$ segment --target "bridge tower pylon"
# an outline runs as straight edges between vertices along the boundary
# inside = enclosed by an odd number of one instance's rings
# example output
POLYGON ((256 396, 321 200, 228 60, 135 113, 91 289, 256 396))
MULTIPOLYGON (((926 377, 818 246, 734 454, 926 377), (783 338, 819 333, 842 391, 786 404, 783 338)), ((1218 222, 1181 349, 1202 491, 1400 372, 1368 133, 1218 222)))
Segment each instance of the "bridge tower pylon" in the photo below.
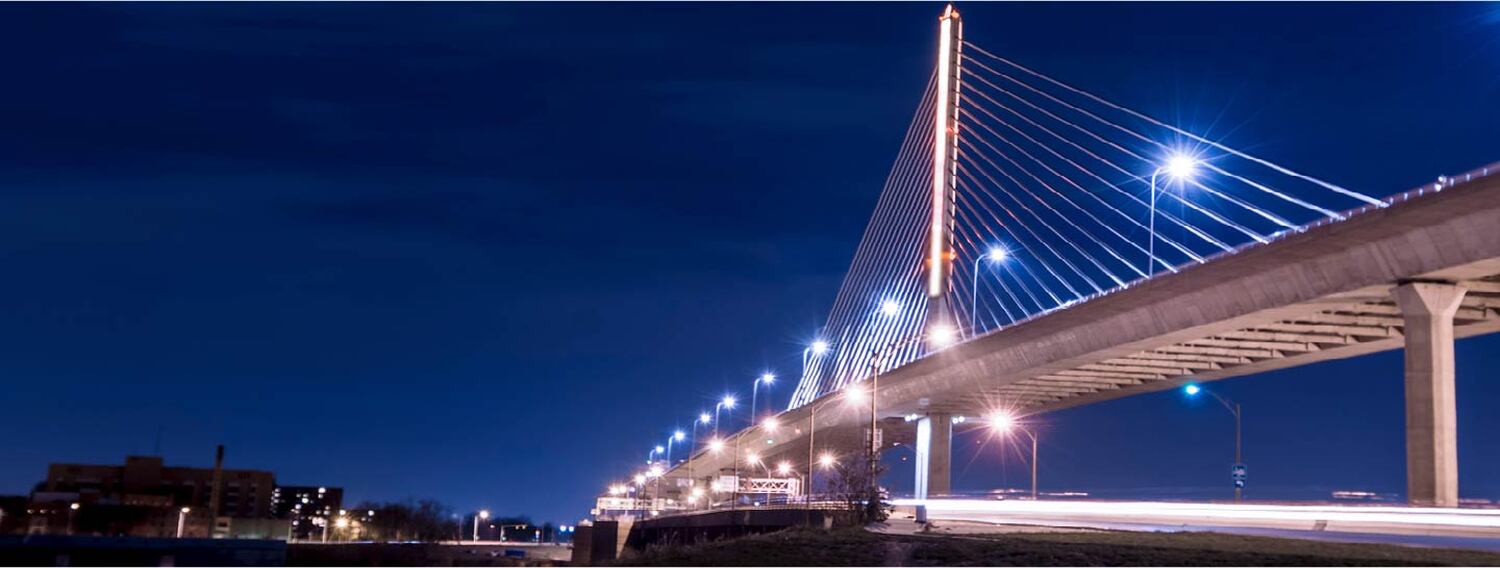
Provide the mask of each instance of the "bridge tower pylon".
POLYGON ((961 96, 961 77, 962 21, 957 10, 949 3, 940 19, 939 40, 936 73, 935 115, 933 124, 932 187, 927 250, 927 318, 925 330, 930 332, 940 326, 956 331, 951 302, 953 264, 957 254, 954 248, 954 218, 959 127, 958 112, 961 96))
MULTIPOLYGON (((953 264, 956 257, 954 246, 954 221, 959 127, 957 118, 961 92, 962 21, 956 9, 949 3, 940 19, 936 80, 931 206, 927 258, 927 312, 924 330, 928 334, 944 332, 960 335, 951 304, 953 264)), ((915 468, 915 495, 919 500, 951 492, 951 449, 952 427, 951 416, 944 413, 930 413, 918 420, 915 468)))

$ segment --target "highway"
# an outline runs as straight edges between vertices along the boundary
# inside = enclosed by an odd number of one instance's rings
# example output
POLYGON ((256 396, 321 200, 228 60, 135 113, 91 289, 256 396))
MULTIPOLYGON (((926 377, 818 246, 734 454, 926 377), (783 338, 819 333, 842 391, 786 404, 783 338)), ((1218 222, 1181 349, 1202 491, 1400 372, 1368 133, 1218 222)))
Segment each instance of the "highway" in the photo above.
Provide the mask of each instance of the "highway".
POLYGON ((1349 542, 1365 542, 1500 551, 1500 509, 1454 509, 1372 505, 1295 505, 1196 503, 1132 501, 1127 502, 933 499, 893 501, 899 510, 926 504, 930 521, 962 521, 1011 525, 1025 525, 1147 531, 1204 531, 1349 542))

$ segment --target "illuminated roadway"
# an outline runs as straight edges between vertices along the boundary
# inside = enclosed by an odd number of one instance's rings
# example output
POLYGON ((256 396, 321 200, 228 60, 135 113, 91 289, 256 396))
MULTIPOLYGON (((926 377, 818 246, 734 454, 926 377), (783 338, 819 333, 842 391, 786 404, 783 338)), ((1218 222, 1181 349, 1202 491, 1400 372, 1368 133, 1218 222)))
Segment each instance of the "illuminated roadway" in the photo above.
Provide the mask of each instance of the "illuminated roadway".
POLYGON ((914 505, 926 505, 929 521, 962 521, 1006 525, 1025 525, 1147 531, 1205 531, 1351 542, 1364 542, 1481 549, 1500 551, 1500 509, 1464 509, 1361 505, 1282 505, 1217 503, 990 500, 965 499, 894 500, 899 512, 909 512, 914 505))

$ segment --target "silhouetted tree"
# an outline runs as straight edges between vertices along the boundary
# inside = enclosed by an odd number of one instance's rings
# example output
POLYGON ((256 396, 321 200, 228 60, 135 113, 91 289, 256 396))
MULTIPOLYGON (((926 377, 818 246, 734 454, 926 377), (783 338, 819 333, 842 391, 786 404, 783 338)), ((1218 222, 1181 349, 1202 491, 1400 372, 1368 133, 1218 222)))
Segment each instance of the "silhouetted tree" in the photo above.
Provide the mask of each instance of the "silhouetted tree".
POLYGON ((356 516, 372 510, 375 514, 362 521, 370 539, 381 541, 411 541, 434 542, 453 538, 462 531, 458 522, 453 519, 448 507, 432 499, 415 500, 409 499, 402 502, 364 502, 354 509, 356 516))
POLYGON ((883 521, 889 516, 890 507, 885 494, 878 485, 879 476, 885 471, 886 467, 878 461, 878 455, 872 469, 870 456, 866 453, 861 453, 851 459, 841 461, 834 466, 833 490, 838 499, 844 503, 844 519, 847 523, 860 526, 883 521))

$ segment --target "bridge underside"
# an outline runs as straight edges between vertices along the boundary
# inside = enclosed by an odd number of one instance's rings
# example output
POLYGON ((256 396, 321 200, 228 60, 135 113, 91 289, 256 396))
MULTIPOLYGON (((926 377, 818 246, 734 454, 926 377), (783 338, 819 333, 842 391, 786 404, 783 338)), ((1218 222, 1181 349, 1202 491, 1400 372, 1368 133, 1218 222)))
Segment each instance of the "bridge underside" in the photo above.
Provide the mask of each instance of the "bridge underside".
MULTIPOLYGON (((941 403, 952 412, 979 414, 998 405, 1033 412, 1051 411, 1140 393, 1174 388, 1188 382, 1203 382, 1372 353, 1403 347, 1405 322, 1389 285, 1381 285, 1276 309, 1225 323, 1226 329, 1084 364, 1071 366, 1051 366, 1026 379, 986 388, 941 403)), ((1467 290, 1454 318, 1454 333, 1459 338, 1500 331, 1500 261, 1491 260, 1456 269, 1421 275, 1420 280, 1456 283, 1467 290)))
MULTIPOLYGON (((884 424, 901 424, 907 415, 981 416, 998 408, 1033 414, 1203 382, 1407 347, 1408 443, 1413 499, 1440 504, 1456 503, 1456 459, 1453 455, 1452 338, 1500 331, 1500 178, 1489 176, 1421 195, 1231 254, 981 336, 885 374, 879 380, 879 412, 884 424), (1413 284, 1439 287, 1461 302, 1440 315, 1415 313, 1411 299, 1399 304, 1393 290, 1413 284), (1450 477, 1453 487, 1439 488, 1451 498, 1419 496, 1450 477), (1437 454, 1414 458, 1429 446, 1437 454)), ((809 409, 818 405, 818 448, 834 447, 825 429, 849 433, 837 442, 847 451, 860 447, 860 434, 870 421, 868 409, 847 409, 830 395, 781 415, 781 432, 744 432, 759 455, 807 467, 809 409)), ((730 456, 698 453, 699 475, 732 464, 730 456)))

